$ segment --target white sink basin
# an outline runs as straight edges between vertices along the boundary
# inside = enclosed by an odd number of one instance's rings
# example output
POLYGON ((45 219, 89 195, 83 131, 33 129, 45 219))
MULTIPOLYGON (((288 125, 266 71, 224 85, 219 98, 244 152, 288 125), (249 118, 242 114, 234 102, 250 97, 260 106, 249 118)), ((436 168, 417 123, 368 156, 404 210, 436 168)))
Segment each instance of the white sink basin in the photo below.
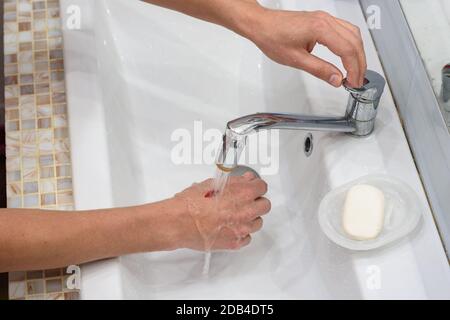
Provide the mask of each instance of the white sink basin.
MULTIPOLYGON (((264 230, 255 235, 252 244, 239 252, 213 253, 209 278, 201 278, 204 254, 187 250, 171 252, 140 254, 88 264, 82 267, 82 297, 86 299, 226 299, 273 299, 339 299, 450 298, 450 272, 444 251, 390 93, 388 87, 381 101, 375 131, 369 138, 357 138, 343 134, 314 133, 314 151, 308 158, 303 149, 306 132, 279 132, 279 160, 272 154, 272 164, 279 164, 279 170, 274 174, 264 176, 269 185, 269 196, 273 204, 272 213, 265 219, 264 230), (317 218, 317 207, 326 192, 360 176, 375 173, 389 174, 407 182, 417 193, 425 208, 420 228, 406 238, 382 249, 366 252, 351 252, 330 242, 320 230, 317 218)), ((170 135, 177 129, 184 128, 192 132, 196 120, 202 120, 203 130, 214 128, 223 129, 226 122, 238 116, 258 112, 294 112, 310 114, 342 115, 346 107, 347 95, 344 89, 335 89, 303 72, 272 63, 250 42, 222 28, 156 7, 129 0, 62 0, 63 12, 71 4, 79 4, 83 13, 82 30, 65 30, 65 54, 73 160, 75 198, 77 209, 133 205, 167 198, 194 182, 210 177, 214 172, 211 163, 176 165, 171 160, 171 151, 174 145, 170 135)), ((316 1, 265 1, 266 6, 276 4, 285 9, 310 10, 322 9, 360 26, 365 40, 369 68, 383 73, 357 1, 316 1)), ((339 60, 323 48, 319 48, 317 54, 339 65, 339 60)))

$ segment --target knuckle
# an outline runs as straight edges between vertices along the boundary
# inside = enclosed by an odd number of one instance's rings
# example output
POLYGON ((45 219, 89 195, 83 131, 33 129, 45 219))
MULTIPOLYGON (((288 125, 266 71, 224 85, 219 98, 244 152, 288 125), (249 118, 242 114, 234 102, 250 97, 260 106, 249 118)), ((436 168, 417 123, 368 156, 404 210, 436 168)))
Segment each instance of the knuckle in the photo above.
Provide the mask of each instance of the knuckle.
POLYGON ((244 210, 243 215, 244 221, 248 221, 252 219, 254 217, 255 213, 255 209, 254 209, 250 207, 249 207, 244 210))
POLYGON ((327 12, 322 10, 318 10, 314 12, 315 16, 320 19, 328 19, 330 16, 331 15, 327 12))
POLYGON ((316 31, 323 32, 327 29, 328 25, 327 21, 324 19, 320 18, 313 20, 313 27, 315 30, 316 31))
POLYGON ((357 54, 357 52, 356 47, 355 47, 350 44, 348 44, 344 46, 343 53, 346 56, 353 56, 357 54))
POLYGON ((242 190, 242 194, 244 198, 245 199, 247 200, 252 198, 253 196, 253 188, 249 186, 247 186, 242 190))
POLYGON ((360 28, 358 26, 351 24, 351 28, 355 33, 360 34, 361 34, 360 28))

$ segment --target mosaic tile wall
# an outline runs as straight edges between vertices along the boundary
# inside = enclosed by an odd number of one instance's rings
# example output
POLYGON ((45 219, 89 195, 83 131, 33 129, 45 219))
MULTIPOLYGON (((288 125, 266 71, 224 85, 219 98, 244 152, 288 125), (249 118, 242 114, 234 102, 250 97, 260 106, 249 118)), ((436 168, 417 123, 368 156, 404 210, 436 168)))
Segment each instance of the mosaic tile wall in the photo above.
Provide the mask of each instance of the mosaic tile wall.
MULTIPOLYGON (((70 150, 66 105, 64 73, 62 33, 58 0, 3 0, 4 12, 4 47, 6 151, 7 161, 7 186, 8 208, 35 208, 69 210, 73 210, 70 150)), ((77 299, 78 292, 67 289, 65 269, 57 269, 28 272, 15 272, 9 274, 9 299, 77 299)))

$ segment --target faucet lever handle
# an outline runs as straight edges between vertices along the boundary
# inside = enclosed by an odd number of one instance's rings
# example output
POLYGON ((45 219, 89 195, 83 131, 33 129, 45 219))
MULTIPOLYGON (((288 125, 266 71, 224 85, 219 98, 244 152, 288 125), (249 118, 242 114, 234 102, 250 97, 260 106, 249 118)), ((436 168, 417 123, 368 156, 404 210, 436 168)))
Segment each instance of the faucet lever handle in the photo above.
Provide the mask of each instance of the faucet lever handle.
POLYGON ((386 82, 383 76, 376 72, 371 70, 367 70, 366 72, 363 86, 359 88, 353 88, 348 85, 347 79, 343 79, 343 85, 345 89, 353 95, 355 99, 364 102, 369 102, 378 101, 383 93, 386 82))

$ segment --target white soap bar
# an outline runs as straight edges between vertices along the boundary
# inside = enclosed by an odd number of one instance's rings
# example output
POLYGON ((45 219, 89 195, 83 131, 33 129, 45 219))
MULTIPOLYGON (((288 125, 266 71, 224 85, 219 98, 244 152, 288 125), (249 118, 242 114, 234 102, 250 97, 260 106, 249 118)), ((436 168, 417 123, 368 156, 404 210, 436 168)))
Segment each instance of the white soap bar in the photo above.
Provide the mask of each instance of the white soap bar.
POLYGON ((342 223, 344 231, 352 238, 358 240, 366 240, 375 238, 378 236, 382 229, 384 221, 384 208, 385 204, 383 192, 377 188, 370 185, 359 184, 351 187, 347 193, 342 214, 342 223))

